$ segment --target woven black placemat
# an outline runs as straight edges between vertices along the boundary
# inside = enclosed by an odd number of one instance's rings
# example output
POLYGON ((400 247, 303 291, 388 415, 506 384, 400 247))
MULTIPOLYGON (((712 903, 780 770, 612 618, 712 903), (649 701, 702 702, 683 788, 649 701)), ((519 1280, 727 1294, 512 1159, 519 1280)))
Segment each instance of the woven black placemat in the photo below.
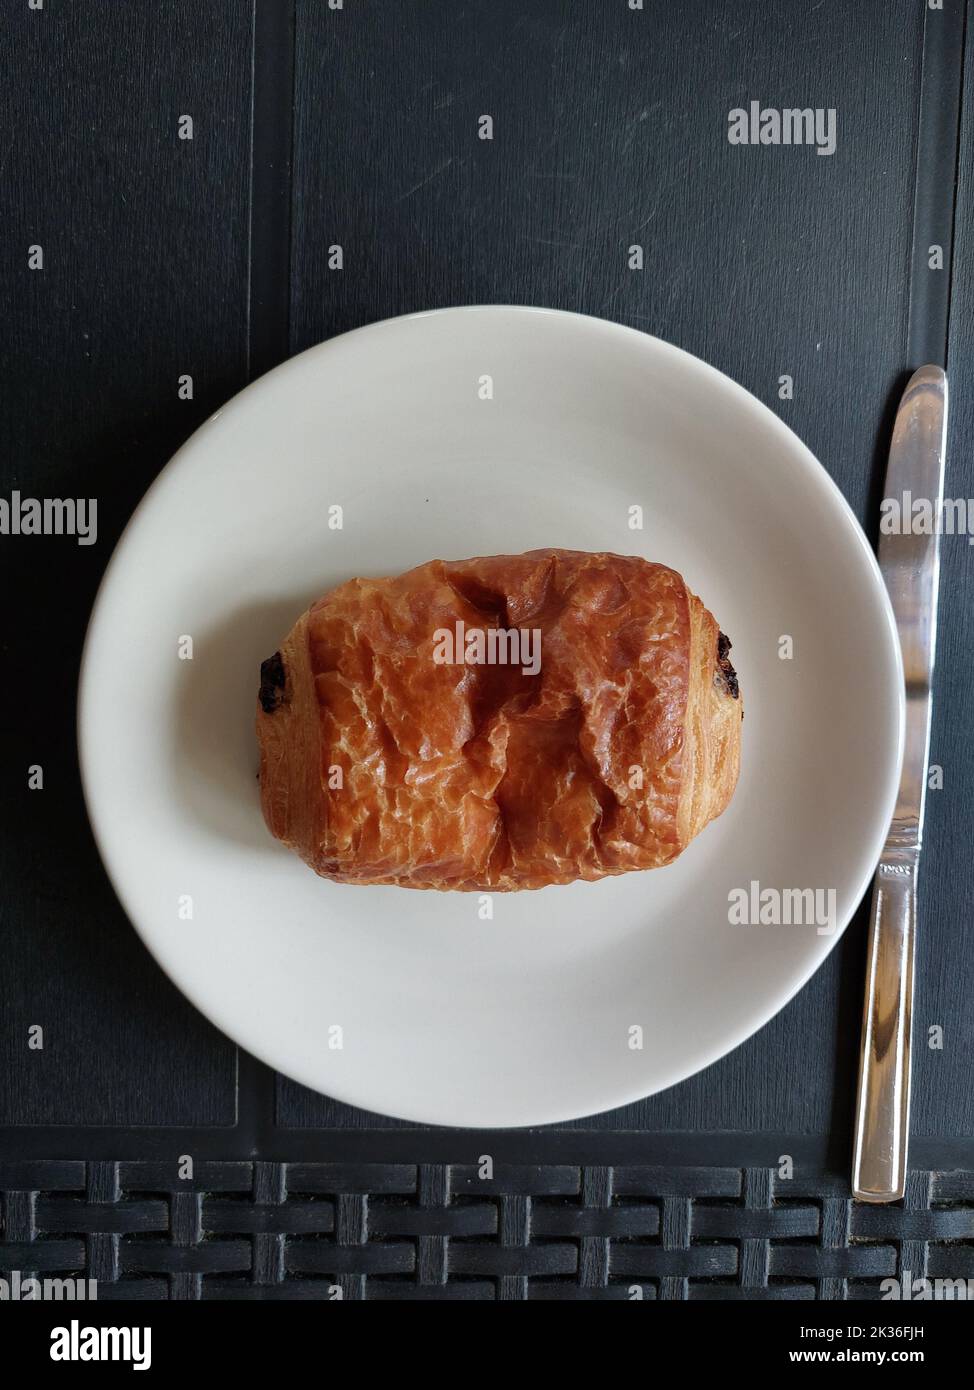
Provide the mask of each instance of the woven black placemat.
POLYGON ((140 1162, 41 1162, 0 1165, 0 1272, 95 1279, 98 1299, 423 1299, 882 1299, 891 1279, 974 1279, 974 1172, 913 1172, 902 1205, 871 1207, 852 1202, 842 1183, 796 1177, 783 1181, 770 1169, 571 1166, 500 1167, 487 1177, 483 1166, 449 1165, 205 1162, 190 1179, 178 1179, 172 1164, 140 1162))

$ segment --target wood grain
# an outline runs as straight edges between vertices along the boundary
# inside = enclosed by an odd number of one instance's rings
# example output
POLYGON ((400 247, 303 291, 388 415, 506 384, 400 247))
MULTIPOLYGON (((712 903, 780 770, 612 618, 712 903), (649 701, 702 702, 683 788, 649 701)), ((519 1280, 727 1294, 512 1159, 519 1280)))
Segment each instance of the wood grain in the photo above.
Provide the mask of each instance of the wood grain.
POLYGON ((97 583, 121 528, 149 483, 183 439, 245 381, 250 33, 249 7, 235 3, 87 0, 85 5, 7 6, 4 18, 8 63, 3 89, 2 263, 5 294, 0 422, 1 494, 98 498, 98 544, 82 548, 67 536, 2 537, 0 553, 4 591, 13 596, 3 628, 2 722, 9 733, 2 764, 0 1059, 0 1121, 10 1124, 226 1124, 235 1115, 235 1050, 170 985, 139 942, 107 883, 88 829, 76 768, 74 701, 81 646, 97 583), (27 791, 27 766, 44 766, 44 791, 27 791), (44 1051, 27 1051, 27 1027, 44 1026, 44 1051), (177 120, 184 113, 194 117, 194 140, 177 139, 177 120), (43 245, 44 270, 27 271, 28 246, 43 245), (177 400, 178 377, 193 376, 194 400, 177 400))

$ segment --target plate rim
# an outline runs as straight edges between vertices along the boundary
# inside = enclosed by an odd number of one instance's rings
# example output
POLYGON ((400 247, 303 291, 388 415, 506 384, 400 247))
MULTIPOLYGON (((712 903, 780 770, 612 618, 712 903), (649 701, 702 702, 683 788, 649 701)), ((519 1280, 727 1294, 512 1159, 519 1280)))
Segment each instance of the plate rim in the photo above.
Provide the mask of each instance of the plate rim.
MULTIPOLYGON (((894 719, 896 751, 888 766, 884 791, 885 815, 877 821, 847 915, 833 934, 815 937, 820 944, 769 1012, 762 1007, 743 1028, 724 1035, 718 1051, 707 1048, 673 1071, 666 1081, 647 1091, 644 1084, 610 1095, 598 1110, 559 1109, 508 1123, 436 1115, 443 1101, 434 1102, 423 1116, 408 1103, 401 1108, 384 1103, 380 1114, 416 1126, 442 1126, 483 1131, 530 1128, 582 1120, 628 1106, 679 1085, 729 1055, 768 1024, 797 996, 832 952, 858 910, 876 870, 895 805, 904 752, 906 705, 902 653, 892 605, 872 546, 842 490, 797 433, 756 396, 709 362, 658 336, 599 316, 536 305, 510 304, 451 305, 382 318, 310 345, 246 384, 200 424, 161 467, 122 528, 97 587, 85 633, 79 667, 75 713, 76 744, 84 807, 104 871, 128 921, 157 965, 194 1008, 233 1043, 288 1078, 344 1105, 375 1112, 375 1102, 356 1097, 339 1083, 325 1090, 290 1060, 276 1058, 276 1046, 244 1042, 220 1022, 218 1009, 164 960, 148 932, 144 931, 113 867, 96 810, 85 733, 86 696, 90 684, 93 638, 120 555, 163 479, 191 463, 193 452, 210 426, 251 397, 266 389, 269 382, 301 359, 313 355, 323 357, 360 335, 385 336, 403 325, 421 320, 479 314, 555 317, 592 331, 600 331, 674 357, 681 366, 702 376, 764 421, 784 442, 807 476, 837 504, 865 562, 884 621, 887 646, 897 673, 894 719)), ((464 1099, 453 1097, 462 1111, 464 1099)))

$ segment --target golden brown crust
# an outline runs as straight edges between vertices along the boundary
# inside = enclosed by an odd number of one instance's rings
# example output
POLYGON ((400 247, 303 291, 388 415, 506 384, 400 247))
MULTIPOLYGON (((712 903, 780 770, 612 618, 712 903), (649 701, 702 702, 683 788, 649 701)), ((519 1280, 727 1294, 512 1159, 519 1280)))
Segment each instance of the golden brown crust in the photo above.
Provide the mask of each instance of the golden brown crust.
POLYGON ((680 842, 685 846, 713 819, 720 815, 731 799, 739 775, 742 705, 733 667, 730 682, 725 671, 730 662, 720 656, 720 633, 715 619, 695 595, 691 595, 691 673, 686 715, 682 794, 678 816, 680 842))
POLYGON ((557 549, 455 562, 432 561, 393 579, 348 581, 311 607, 264 669, 258 715, 263 813, 273 834, 296 850, 319 874, 339 881, 443 889, 506 891, 600 877, 669 863, 731 799, 739 764, 741 704, 719 659, 717 623, 675 571, 637 558, 557 549), (447 664, 434 660, 438 633, 457 633, 457 622, 468 632, 540 634, 540 664, 447 664))

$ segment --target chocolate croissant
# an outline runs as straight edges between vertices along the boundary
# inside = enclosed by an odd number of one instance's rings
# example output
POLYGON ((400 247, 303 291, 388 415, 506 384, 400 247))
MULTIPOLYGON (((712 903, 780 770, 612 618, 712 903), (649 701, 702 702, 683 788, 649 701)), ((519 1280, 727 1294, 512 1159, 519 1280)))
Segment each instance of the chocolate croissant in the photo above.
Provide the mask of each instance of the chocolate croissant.
POLYGON ((300 617, 279 651, 262 664, 257 716, 262 808, 269 829, 322 876, 345 883, 482 891, 531 889, 667 865, 728 805, 738 777, 742 704, 727 637, 676 571, 635 557, 552 549, 450 562, 435 559, 395 578, 350 580, 329 592, 300 617))

